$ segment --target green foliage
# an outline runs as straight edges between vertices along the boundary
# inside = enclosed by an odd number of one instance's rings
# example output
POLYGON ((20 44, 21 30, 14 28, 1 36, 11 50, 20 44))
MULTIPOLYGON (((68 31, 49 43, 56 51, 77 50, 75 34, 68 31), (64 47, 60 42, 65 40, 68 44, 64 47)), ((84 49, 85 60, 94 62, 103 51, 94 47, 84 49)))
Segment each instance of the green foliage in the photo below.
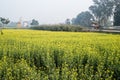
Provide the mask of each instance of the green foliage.
POLYGON ((92 12, 94 16, 96 21, 98 21, 99 25, 104 26, 108 26, 107 23, 112 15, 114 11, 113 12, 114 6, 114 0, 93 0, 94 4, 95 5, 91 5, 89 8, 91 12, 92 12))
POLYGON ((2 24, 8 24, 10 21, 11 20, 0 17, 0 22, 1 20, 2 24))
POLYGON ((120 44, 120 36, 119 34, 113 35, 115 34, 94 33, 76 32, 77 33, 71 32, 58 32, 31 30, 6 30, 8 29, 4 30, 4 35, 0 36, 0 42, 1 40, 0 49, 0 80, 115 80, 119 80, 120 74, 120 44))
POLYGON ((73 21, 72 19, 73 22, 71 23, 78 25, 85 26, 86 27, 90 27, 92 22, 91 19, 94 20, 93 16, 91 16, 93 15, 89 13, 91 12, 86 11, 84 12, 80 12, 82 13, 78 14, 76 18, 75 17, 73 21))
POLYGON ((40 24, 39 23, 37 20, 33 19, 31 23, 31 25, 35 26, 40 24))
POLYGON ((15 63, 14 64, 13 59, 6 56, 4 56, 0 61, 0 79, 3 80, 14 80, 12 79, 17 80, 28 79, 26 80, 34 79, 39 79, 39 76, 36 78, 37 74, 35 71, 36 70, 32 70, 34 69, 29 66, 28 65, 24 59, 19 60, 15 63))
POLYGON ((65 24, 69 24, 67 25, 71 24, 70 19, 66 19, 65 24))
MULTIPOLYGON (((5 19, 5 18, 0 17, 0 21, 2 24, 0 24, 0 27, 4 27, 4 24, 8 24, 10 21, 9 19, 5 19), (3 25, 2 24, 3 24, 3 25)), ((0 31, 2 36, 3 34, 2 28, 0 28, 0 31)))
POLYGON ((3 31, 1 29, 1 35, 3 35, 3 31))
POLYGON ((118 4, 115 9, 114 16, 114 26, 120 26, 120 4, 118 4))
POLYGON ((72 25, 42 25, 40 26, 35 26, 30 28, 33 29, 38 30, 42 30, 55 31, 67 31, 78 32, 84 30, 82 29, 86 29, 80 26, 72 25))

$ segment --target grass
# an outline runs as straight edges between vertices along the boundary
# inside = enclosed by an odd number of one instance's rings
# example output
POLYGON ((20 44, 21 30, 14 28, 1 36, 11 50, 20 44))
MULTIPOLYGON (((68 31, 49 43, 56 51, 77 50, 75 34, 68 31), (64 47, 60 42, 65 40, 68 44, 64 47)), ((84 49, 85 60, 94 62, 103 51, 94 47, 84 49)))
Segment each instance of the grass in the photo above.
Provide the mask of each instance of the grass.
POLYGON ((82 32, 58 32, 33 30, 29 30, 15 29, 17 30, 12 29, 8 30, 6 29, 2 31, 4 32, 4 34, 0 36, 0 79, 7 80, 12 80, 10 79, 17 80, 22 80, 20 79, 29 80, 31 79, 38 80, 81 80, 79 79, 86 80, 116 80, 120 78, 120 35, 118 34, 108 34, 102 33, 82 32))

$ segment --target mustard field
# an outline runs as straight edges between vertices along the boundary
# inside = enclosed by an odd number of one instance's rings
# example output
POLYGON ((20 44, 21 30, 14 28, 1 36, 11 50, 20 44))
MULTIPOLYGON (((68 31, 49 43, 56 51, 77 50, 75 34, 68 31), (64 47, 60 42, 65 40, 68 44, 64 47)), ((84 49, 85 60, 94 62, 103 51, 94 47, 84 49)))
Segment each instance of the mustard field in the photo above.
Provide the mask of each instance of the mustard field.
POLYGON ((83 32, 59 32, 32 30, 12 29, 6 30, 8 29, 4 29, 3 31, 4 35, 0 35, 0 80, 119 80, 120 78, 120 34, 109 34, 103 33, 83 32))

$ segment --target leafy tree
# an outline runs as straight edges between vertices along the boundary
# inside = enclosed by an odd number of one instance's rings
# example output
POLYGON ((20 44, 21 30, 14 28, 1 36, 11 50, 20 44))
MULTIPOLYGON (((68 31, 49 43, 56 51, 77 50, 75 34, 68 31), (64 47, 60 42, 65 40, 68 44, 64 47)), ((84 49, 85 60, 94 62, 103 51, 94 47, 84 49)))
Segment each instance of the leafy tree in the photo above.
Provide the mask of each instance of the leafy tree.
MULTIPOLYGON (((0 22, 4 25, 2 26, 1 27, 5 27, 4 26, 6 23, 7 25, 10 21, 11 20, 7 19, 0 17, 0 22)), ((1 34, 3 34, 2 29, 2 28, 1 29, 1 34)))
POLYGON ((114 3, 113 2, 115 1, 111 0, 93 0, 94 4, 95 5, 90 6, 89 9, 90 9, 94 16, 96 21, 102 26, 106 26, 108 24, 106 24, 109 19, 113 13, 113 7, 114 3))
POLYGON ((70 20, 71 19, 66 19, 65 23, 69 25, 71 23, 70 20))
POLYGON ((115 6, 114 15, 114 26, 120 26, 120 0, 114 0, 114 8, 115 6))
POLYGON ((73 23, 71 24, 75 24, 75 22, 76 18, 72 18, 71 22, 73 23))
POLYGON ((8 19, 6 19, 1 17, 0 20, 2 23, 3 24, 7 24, 11 21, 8 19))
POLYGON ((31 25, 39 25, 39 22, 37 20, 33 19, 31 25))
POLYGON ((72 24, 73 22, 74 24, 88 27, 91 25, 91 19, 94 19, 92 15, 93 14, 89 14, 91 13, 87 11, 83 12, 81 12, 81 13, 77 15, 77 17, 72 20, 72 24))

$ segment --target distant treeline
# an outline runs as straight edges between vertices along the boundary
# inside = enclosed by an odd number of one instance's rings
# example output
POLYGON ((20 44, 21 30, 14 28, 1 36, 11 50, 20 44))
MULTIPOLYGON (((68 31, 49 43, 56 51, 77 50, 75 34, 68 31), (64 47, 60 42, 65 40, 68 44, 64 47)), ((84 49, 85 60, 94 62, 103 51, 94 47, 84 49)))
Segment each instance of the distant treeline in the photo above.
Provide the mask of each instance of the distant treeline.
POLYGON ((37 30, 43 30, 56 31, 66 31, 77 32, 82 31, 86 28, 78 25, 41 25, 39 26, 34 26, 29 28, 37 30))

